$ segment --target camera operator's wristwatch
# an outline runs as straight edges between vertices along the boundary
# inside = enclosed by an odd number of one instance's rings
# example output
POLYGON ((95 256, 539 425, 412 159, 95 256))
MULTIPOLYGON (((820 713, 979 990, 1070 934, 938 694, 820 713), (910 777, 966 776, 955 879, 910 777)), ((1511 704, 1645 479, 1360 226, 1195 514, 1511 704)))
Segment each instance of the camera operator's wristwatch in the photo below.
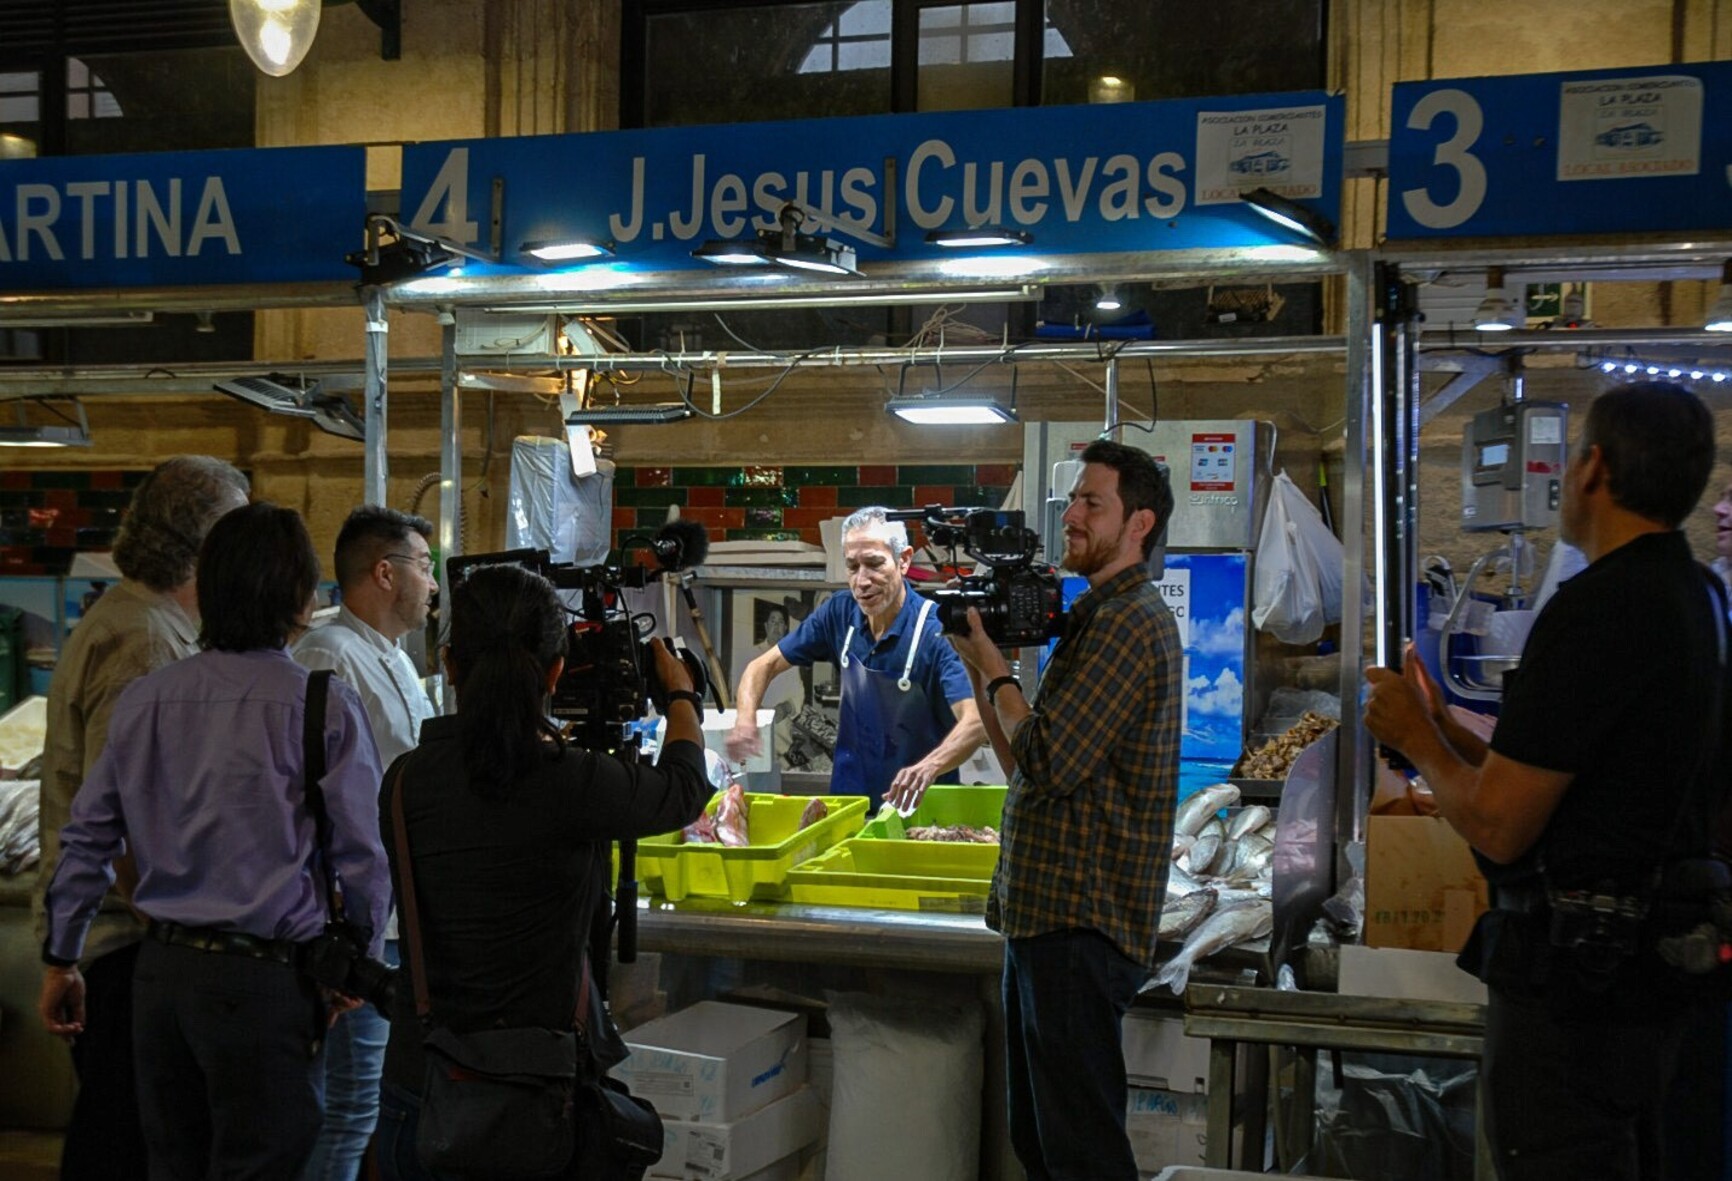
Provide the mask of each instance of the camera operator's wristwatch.
POLYGON ((704 713, 703 700, 699 694, 691 690, 673 690, 666 694, 669 704, 677 700, 684 700, 689 702, 701 720, 704 713))
POLYGON ((1003 675, 991 680, 986 687, 985 696, 990 707, 996 708, 996 695, 999 690, 1008 685, 1015 685, 1020 693, 1022 692, 1020 682, 1014 675, 1003 675))

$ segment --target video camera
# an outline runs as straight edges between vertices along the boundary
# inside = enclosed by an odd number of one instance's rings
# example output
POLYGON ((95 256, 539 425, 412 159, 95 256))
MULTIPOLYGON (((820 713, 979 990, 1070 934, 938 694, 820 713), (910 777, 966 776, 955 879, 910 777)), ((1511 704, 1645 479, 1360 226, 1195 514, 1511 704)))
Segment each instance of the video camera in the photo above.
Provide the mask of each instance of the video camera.
MULTIPOLYGON (((575 592, 576 607, 566 595, 570 615, 565 666, 552 694, 551 713, 574 743, 591 750, 617 751, 629 745, 633 725, 645 718, 648 704, 665 716, 668 700, 657 676, 651 644, 652 616, 630 612, 622 593, 625 589, 641 589, 664 572, 676 572, 702 563, 709 541, 702 525, 684 520, 669 522, 651 538, 638 535, 623 539, 621 559, 634 548, 649 548, 657 565, 585 566, 552 562, 546 549, 521 549, 452 559, 447 567, 453 588, 459 587, 470 572, 483 565, 516 564, 543 576, 559 591, 575 592)), ((701 698, 709 683, 702 662, 691 651, 678 651, 701 698)))
POLYGON ((886 512, 886 519, 921 523, 930 543, 947 548, 951 565, 956 565, 958 549, 990 568, 990 573, 962 576, 960 585, 931 591, 943 633, 968 635, 967 609, 976 608, 990 638, 1002 649, 1038 645, 1060 634, 1062 623, 1062 594, 1056 570, 1034 560, 1039 544, 1038 534, 1025 527, 1022 511, 928 505, 922 508, 886 512))

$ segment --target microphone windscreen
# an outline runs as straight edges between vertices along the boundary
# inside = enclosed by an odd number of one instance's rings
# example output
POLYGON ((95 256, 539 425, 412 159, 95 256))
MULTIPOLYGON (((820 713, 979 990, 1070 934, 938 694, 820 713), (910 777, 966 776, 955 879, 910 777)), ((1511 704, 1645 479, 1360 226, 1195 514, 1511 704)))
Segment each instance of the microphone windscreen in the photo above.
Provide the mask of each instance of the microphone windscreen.
POLYGON ((706 528, 699 522, 683 519, 666 522, 656 533, 653 540, 654 549, 662 565, 672 570, 682 570, 701 565, 708 553, 709 539, 706 528))

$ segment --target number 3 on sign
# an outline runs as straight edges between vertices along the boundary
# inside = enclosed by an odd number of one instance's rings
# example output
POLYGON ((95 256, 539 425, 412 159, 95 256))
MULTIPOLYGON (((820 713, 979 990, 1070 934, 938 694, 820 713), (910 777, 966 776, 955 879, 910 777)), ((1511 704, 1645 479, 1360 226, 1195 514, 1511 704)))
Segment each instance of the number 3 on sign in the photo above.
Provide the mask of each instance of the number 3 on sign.
POLYGON ((1483 163, 1470 151, 1483 130, 1484 118, 1482 108, 1472 96, 1461 90, 1446 88, 1426 94, 1410 112, 1406 126, 1413 130, 1427 131, 1440 113, 1452 116, 1456 124, 1454 136, 1436 147, 1432 161, 1435 166, 1448 166, 1456 171, 1460 184, 1454 200, 1441 204, 1434 202, 1425 188, 1406 189, 1400 194, 1406 211, 1419 224, 1432 229, 1447 229, 1461 225, 1474 215, 1483 203, 1487 190, 1487 176, 1483 163))

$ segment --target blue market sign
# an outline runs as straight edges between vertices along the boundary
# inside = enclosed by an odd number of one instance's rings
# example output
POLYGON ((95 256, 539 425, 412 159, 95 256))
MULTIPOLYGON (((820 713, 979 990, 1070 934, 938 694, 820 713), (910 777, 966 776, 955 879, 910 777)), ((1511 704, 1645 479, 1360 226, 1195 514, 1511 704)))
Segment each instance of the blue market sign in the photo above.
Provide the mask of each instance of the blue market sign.
POLYGON ((1264 186, 1338 221, 1344 105, 1340 97, 1310 92, 1162 102, 884 116, 429 143, 404 148, 401 210, 410 228, 485 250, 495 179, 503 180, 502 263, 535 266, 516 254, 522 243, 580 238, 612 241, 620 265, 656 270, 704 267, 690 252, 707 240, 739 238, 777 227, 780 210, 790 201, 835 221, 832 227, 802 227, 857 247, 859 261, 936 259, 954 253, 925 242, 927 231, 993 224, 1027 232, 1039 253, 1111 253, 1292 244, 1292 240, 1240 201, 1241 192, 1264 186), (887 248, 849 237, 850 228, 884 236, 886 207, 895 205, 895 246, 887 248))
POLYGON ((1732 229, 1732 63, 1702 63, 1573 73, 1400 83, 1394 89, 1389 166, 1388 236, 1392 238, 1467 237, 1732 229))
POLYGON ((355 279, 356 272, 342 257, 363 243, 366 212, 364 147, 315 147, 101 156, 82 156, 0 161, 0 292, 116 287, 245 284, 355 279))

